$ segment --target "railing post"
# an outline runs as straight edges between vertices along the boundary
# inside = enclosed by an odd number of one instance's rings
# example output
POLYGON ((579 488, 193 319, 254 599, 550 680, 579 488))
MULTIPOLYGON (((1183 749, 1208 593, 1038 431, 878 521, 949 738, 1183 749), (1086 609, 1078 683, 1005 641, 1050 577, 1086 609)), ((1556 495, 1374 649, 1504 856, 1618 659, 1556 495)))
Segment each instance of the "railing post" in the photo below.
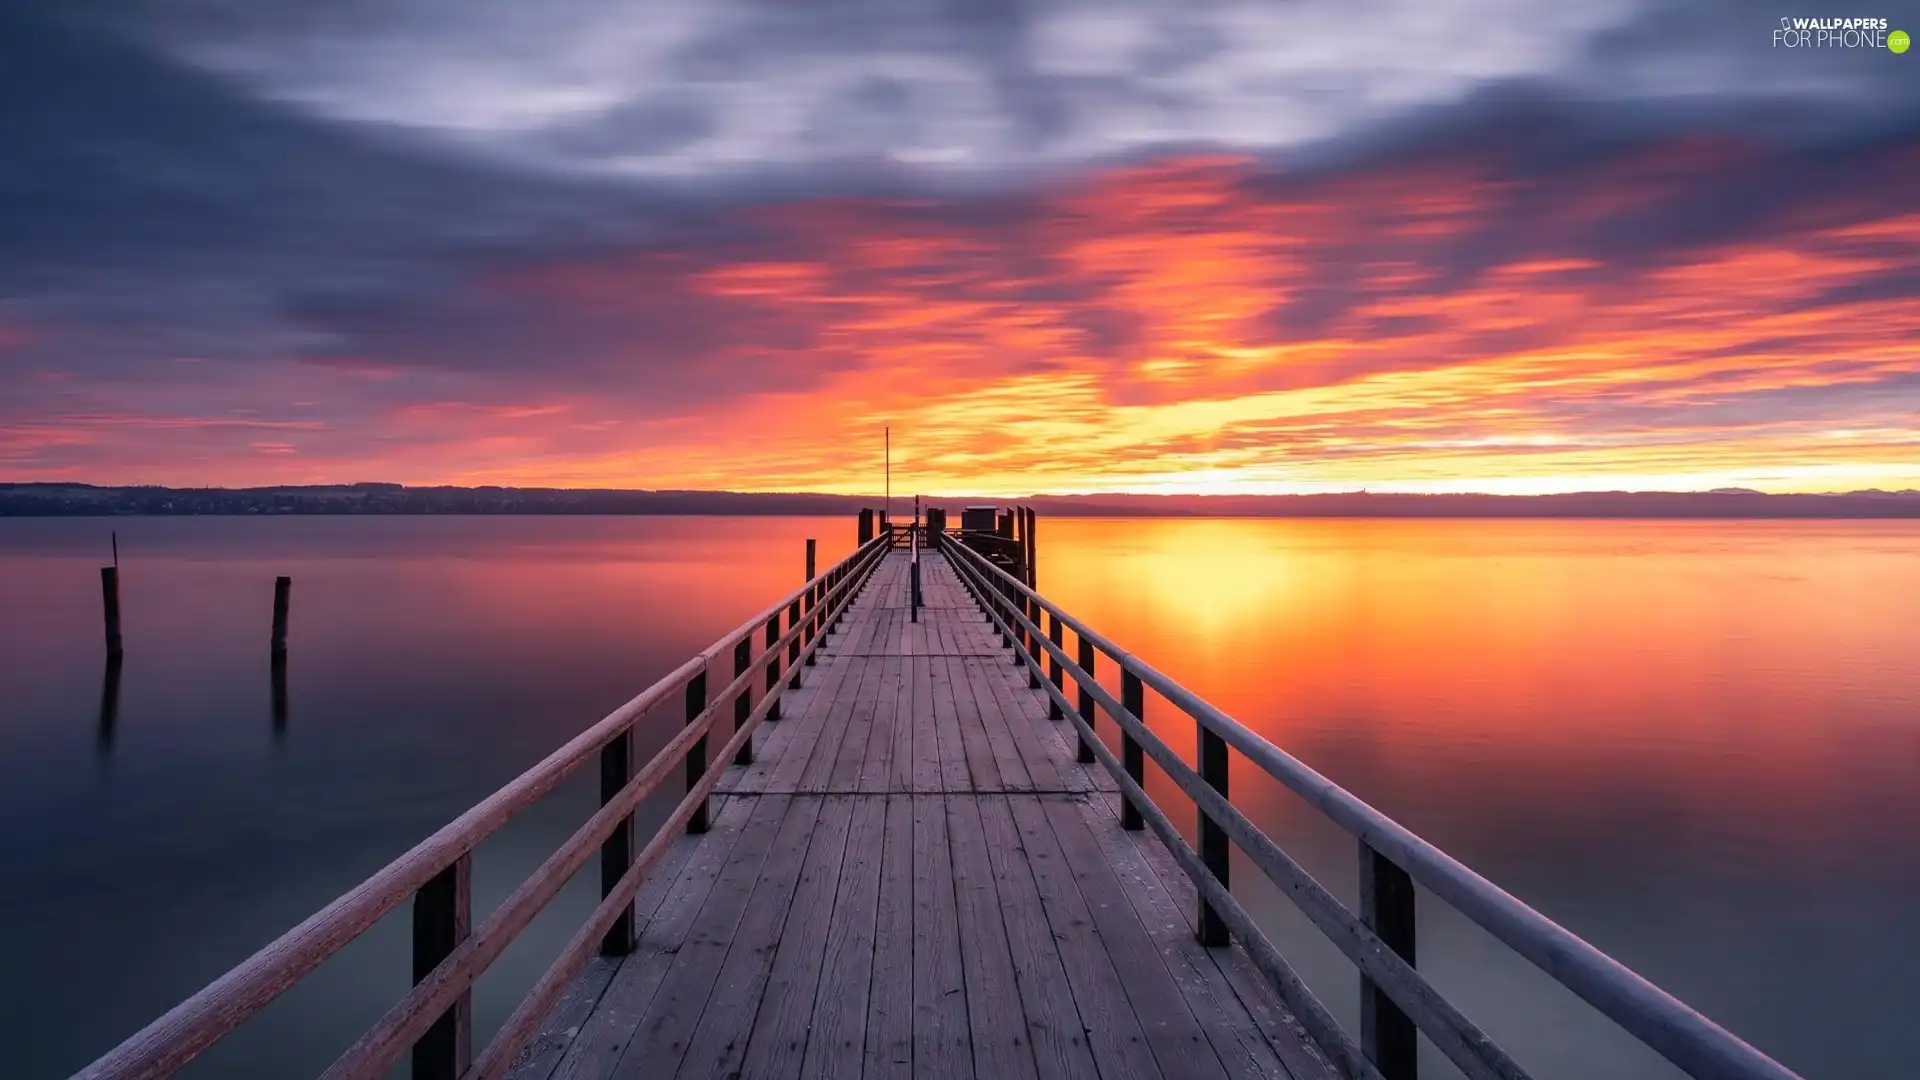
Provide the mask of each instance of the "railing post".
MULTIPOLYGON (((737 692, 734 703, 734 719, 736 732, 745 726, 750 716, 752 704, 752 690, 750 681, 737 692)), ((749 632, 736 645, 734 652, 734 673, 736 681, 750 670, 752 663, 752 638, 749 632)), ((736 754, 734 764, 743 766, 752 765, 754 761, 752 740, 750 736, 742 744, 736 754)))
MULTIPOLYGON (((1360 844, 1360 913, 1363 923, 1377 934, 1384 944, 1412 967, 1415 963, 1415 897, 1412 880, 1406 871, 1362 840, 1360 844)), ((1361 983, 1361 1040, 1363 1053, 1379 1068, 1385 1080, 1417 1080, 1417 1031, 1411 1020, 1381 989, 1363 975, 1361 983)))
MULTIPOLYGON (((806 542, 804 606, 805 624, 801 636, 801 641, 810 645, 816 634, 816 621, 815 610, 817 605, 818 585, 816 581, 816 539, 808 538, 806 542)), ((805 663, 812 667, 815 663, 814 655, 809 651, 805 663)))
MULTIPOLYGON (((1139 676, 1122 666, 1122 708, 1144 726, 1144 688, 1139 676)), ((1123 729, 1122 736, 1122 754, 1124 771, 1133 782, 1144 789, 1144 757, 1142 748, 1136 739, 1123 729)), ((1144 828, 1144 822, 1138 806, 1129 798, 1123 800, 1121 823, 1124 830, 1139 831, 1144 828)))
MULTIPOLYGON (((1048 611, 1048 638, 1050 643, 1057 648, 1063 646, 1063 631, 1058 615, 1048 611)), ((1048 652, 1049 679, 1057 690, 1063 688, 1063 669, 1056 653, 1048 652)), ((1049 719, 1060 720, 1063 715, 1057 700, 1049 694, 1049 719)))
MULTIPOLYGON (((1078 642, 1078 665, 1085 673, 1086 682, 1080 683, 1077 703, 1079 716, 1086 722, 1089 731, 1095 728, 1095 702, 1089 686, 1095 676, 1096 651, 1091 640, 1081 635, 1078 642)), ((1084 764, 1096 761, 1092 747, 1085 733, 1079 733, 1077 740, 1076 762, 1084 764)))
MULTIPOLYGON (((416 891, 413 903, 413 983, 420 984, 471 932, 470 853, 465 853, 416 891)), ((471 993, 462 994, 412 1046, 412 1076, 417 1080, 456 1080, 471 1064, 471 993)))
MULTIPOLYGON (((801 677, 799 659, 801 647, 799 634, 795 634, 788 646, 788 667, 791 673, 789 687, 797 690, 801 684, 801 677)), ((801 624, 801 600, 797 597, 789 603, 787 618, 787 626, 790 633, 801 624)))
MULTIPOLYGON (((632 727, 629 726, 602 748, 600 759, 600 802, 604 806, 616 799, 632 777, 632 727)), ((601 890, 603 899, 609 896, 631 865, 635 854, 632 814, 627 814, 601 845, 601 890)), ((636 944, 633 905, 629 903, 602 939, 599 952, 604 956, 625 956, 632 952, 636 944)))
POLYGON ((781 720, 780 682, 781 660, 777 644, 780 637, 780 615, 776 610, 765 625, 766 694, 774 699, 765 718, 770 721, 781 720))
MULTIPOLYGON (((1030 631, 1028 635, 1028 654, 1034 662, 1028 669, 1028 689, 1038 689, 1040 685, 1039 663, 1044 653, 1038 634, 1030 631)), ((1042 622, 1040 605, 1035 601, 1023 595, 1022 600, 1028 618, 1037 629, 1042 622)))
MULTIPOLYGON (((1199 770, 1204 781, 1224 798, 1228 796, 1228 746, 1220 736, 1196 721, 1199 736, 1198 747, 1199 770)), ((1229 885, 1229 841, 1224 829, 1201 810, 1198 823, 1200 854, 1205 867, 1223 886, 1229 885)), ((1204 945, 1223 946, 1229 943, 1228 929, 1211 905, 1201 900, 1198 937, 1204 945)))
MULTIPOLYGON (((703 669, 688 682, 685 694, 685 717, 688 724, 698 719, 708 706, 707 675, 703 669)), ((687 788, 689 793, 699 784, 707 769, 707 736, 703 735, 688 749, 685 768, 687 788)), ((688 834, 703 834, 709 829, 709 800, 703 798, 687 824, 688 834)))

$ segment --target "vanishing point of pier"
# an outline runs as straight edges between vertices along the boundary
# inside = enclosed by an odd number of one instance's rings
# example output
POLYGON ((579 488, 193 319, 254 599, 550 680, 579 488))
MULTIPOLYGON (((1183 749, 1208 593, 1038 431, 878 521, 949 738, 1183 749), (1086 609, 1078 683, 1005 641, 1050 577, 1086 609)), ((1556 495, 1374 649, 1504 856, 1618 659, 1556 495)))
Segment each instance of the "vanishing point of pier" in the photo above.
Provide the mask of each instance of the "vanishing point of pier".
POLYGON ((405 1061, 419 1080, 646 1078, 1329 1078, 1413 1080, 1422 1041, 1475 1080, 1530 1075, 1426 980, 1417 967, 1416 888, 1455 908, 1692 1077, 1787 1080, 1795 1075, 1353 796, 1049 601, 1037 589, 1036 517, 1026 508, 968 507, 957 530, 938 509, 905 525, 863 511, 857 550, 818 572, 809 541, 805 582, 438 832, 77 1074, 90 1080, 169 1077, 392 910, 411 907, 414 987, 322 1075, 329 1080, 388 1077, 405 1061), (468 883, 475 846, 569 775, 597 770, 602 807, 494 911, 474 913, 468 883), (1350 910, 1232 805, 1228 761, 1237 753, 1357 838, 1360 910, 1350 910), (499 1031, 476 1047, 469 1006, 472 984, 578 870, 598 865, 602 902, 499 1031), (1360 1030, 1346 1031, 1232 895, 1229 867, 1267 876, 1361 972, 1360 1030), (656 756, 636 761, 634 727, 668 711, 682 727, 656 756), (634 811, 659 789, 684 794, 652 836, 636 835, 634 811), (1173 750, 1146 722, 1148 696, 1195 739, 1188 754, 1173 750), (1160 807, 1143 788, 1148 761, 1181 793, 1180 806, 1160 807))

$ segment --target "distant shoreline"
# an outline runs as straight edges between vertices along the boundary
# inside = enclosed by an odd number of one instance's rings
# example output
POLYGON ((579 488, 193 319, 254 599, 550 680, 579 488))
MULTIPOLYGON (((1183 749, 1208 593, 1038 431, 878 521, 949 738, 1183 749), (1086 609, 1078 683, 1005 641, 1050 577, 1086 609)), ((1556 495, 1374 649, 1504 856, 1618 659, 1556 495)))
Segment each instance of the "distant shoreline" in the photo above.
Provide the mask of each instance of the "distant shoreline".
MULTIPOLYGON (((814 516, 848 514, 882 503, 878 495, 482 487, 407 487, 396 483, 248 488, 182 488, 44 483, 0 484, 0 517, 228 516, 557 515, 814 516)), ((1022 502, 1049 516, 1120 517, 1709 519, 1920 519, 1920 491, 1772 494, 1742 489, 1704 492, 1597 492, 1531 496, 1470 494, 1150 495, 1125 494, 1041 495, 1019 498, 958 497, 927 500, 932 505, 954 508, 970 503, 1022 502)), ((895 514, 911 514, 912 495, 894 495, 895 514)))

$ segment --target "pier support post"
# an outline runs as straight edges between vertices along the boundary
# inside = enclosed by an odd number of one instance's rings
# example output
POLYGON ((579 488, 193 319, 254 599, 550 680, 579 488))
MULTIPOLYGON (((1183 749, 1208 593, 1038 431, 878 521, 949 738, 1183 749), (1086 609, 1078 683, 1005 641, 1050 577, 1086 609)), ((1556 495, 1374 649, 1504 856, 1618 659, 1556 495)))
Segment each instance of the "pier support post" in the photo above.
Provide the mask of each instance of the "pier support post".
MULTIPOLYGON (((1079 714, 1091 731, 1096 725, 1095 701, 1087 683, 1081 683, 1079 687, 1077 706, 1079 714)), ((1084 671, 1089 682, 1093 679, 1096 669, 1096 651, 1091 641, 1083 636, 1078 641, 1078 665, 1084 671)), ((1091 763, 1096 760, 1092 747, 1085 733, 1081 733, 1077 739, 1076 761, 1083 764, 1091 763)))
POLYGON ((873 539, 875 522, 873 508, 863 508, 859 510, 858 539, 859 544, 863 546, 873 539))
POLYGON ((107 656, 112 660, 123 656, 117 566, 108 566, 100 569, 102 588, 107 656))
MULTIPOLYGON (((1144 725, 1144 691, 1142 682, 1136 674, 1122 667, 1122 708, 1144 725)), ((1122 755, 1124 771, 1134 783, 1144 788, 1144 757, 1142 747, 1132 735, 1122 730, 1122 755)), ((1123 800, 1121 822, 1123 830, 1138 831, 1144 829, 1144 821, 1138 808, 1130 798, 1123 800)))
MULTIPOLYGON (((602 748, 600 756, 600 802, 603 807, 613 801, 631 779, 633 770, 632 729, 631 725, 602 748)), ((632 864, 635 854, 633 820, 631 813, 619 822, 601 846, 601 891, 603 900, 610 895, 632 864)), ((625 956, 632 952, 636 944, 635 923, 633 905, 629 902, 602 939, 599 952, 604 956, 625 956)))
MULTIPOLYGON (((1063 629, 1057 614, 1048 611, 1048 640, 1056 648, 1063 646, 1063 629)), ((1048 656, 1049 678, 1055 689, 1063 689, 1063 669, 1057 655, 1049 651, 1048 656)), ((1049 695, 1049 719, 1059 720, 1063 716, 1057 699, 1049 695)))
MULTIPOLYGON (((685 694, 685 717, 688 724, 698 719, 708 706, 707 674, 703 669, 688 682, 685 694)), ((685 769, 687 788, 689 793, 697 786, 707 769, 707 737, 703 734, 688 750, 685 769)), ((710 799, 703 798, 686 825, 688 834, 703 834, 708 831, 710 799)))
POLYGON ((777 721, 781 719, 780 683, 781 671, 781 659, 777 646, 780 636, 780 615, 776 610, 765 623, 764 640, 766 667, 765 693, 774 699, 766 716, 767 721, 777 721))
MULTIPOLYGON (((752 690, 750 681, 737 692, 734 703, 734 720, 736 733, 745 726, 750 716, 752 701, 752 690)), ((736 680, 749 672, 752 662, 752 635, 748 632, 736 645, 734 652, 734 673, 736 680)), ((753 764, 754 758, 752 739, 748 737, 737 751, 734 764, 744 766, 753 764)))
MULTIPOLYGON (((1411 875, 1362 840, 1360 844, 1360 913, 1363 923, 1380 937, 1385 945, 1411 966, 1415 964, 1415 897, 1411 875)), ((1380 1070, 1385 1080, 1417 1080, 1417 1030, 1409 1017, 1373 982, 1361 975, 1361 1040, 1363 1052, 1380 1070)))
MULTIPOLYGON (((1203 780, 1225 799, 1228 795, 1228 748, 1223 738, 1199 724, 1198 764, 1203 780)), ((1229 883, 1229 840, 1223 828, 1201 810, 1198 823, 1200 854, 1205 867, 1225 888, 1229 883)), ((1224 946, 1229 943, 1229 933, 1226 925, 1211 905, 1201 900, 1198 936, 1203 945, 1224 946)))
MULTIPOLYGON (((470 855, 464 854, 416 891, 413 904, 413 983, 418 986, 471 932, 470 855)), ((462 994, 412 1046, 412 1076, 417 1080, 457 1080, 471 1064, 471 992, 462 994)))
POLYGON ((289 576, 277 576, 275 582, 270 650, 273 656, 282 657, 286 654, 291 580, 289 576))

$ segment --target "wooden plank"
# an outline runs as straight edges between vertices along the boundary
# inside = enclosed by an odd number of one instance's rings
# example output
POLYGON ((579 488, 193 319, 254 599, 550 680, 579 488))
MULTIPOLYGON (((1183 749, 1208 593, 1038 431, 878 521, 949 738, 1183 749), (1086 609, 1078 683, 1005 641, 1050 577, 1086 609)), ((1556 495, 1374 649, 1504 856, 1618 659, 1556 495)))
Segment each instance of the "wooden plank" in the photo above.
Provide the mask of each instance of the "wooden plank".
POLYGON ((1039 905, 1058 944, 1062 967, 1092 1055, 1103 1080, 1146 1080, 1164 1076, 1107 949, 1096 934, 1088 907, 1073 879, 1042 805, 1044 798, 1008 797, 1006 802, 1039 897, 1039 905))
POLYGON ((1038 749, 1031 738, 1017 738, 1013 727, 1006 719, 1006 708, 993 688, 994 673, 989 662, 977 659, 955 661, 957 669, 964 673, 965 691, 972 700, 982 738, 988 748, 991 767, 1004 790, 1060 790, 1061 784, 1058 769, 1045 752, 1038 749))
POLYGON ((582 1026, 553 1075, 554 1080, 601 1080, 612 1075, 672 964, 681 943, 731 857, 756 801, 752 799, 716 799, 711 827, 704 836, 684 839, 675 847, 691 849, 684 868, 663 893, 653 914, 643 921, 637 917, 638 948, 622 964, 586 1023, 582 1026))
POLYGON ((876 922, 880 900, 881 866, 886 837, 887 798, 862 796, 847 799, 851 812, 850 826, 837 889, 825 928, 822 966, 800 1073, 803 1080, 850 1080, 861 1075, 866 1045, 870 989, 874 980, 874 964, 878 949, 876 922))
POLYGON ((900 676, 898 662, 891 658, 878 658, 872 661, 872 669, 875 674, 874 699, 874 714, 868 730, 868 740, 856 787, 863 792, 878 793, 887 791, 892 772, 898 737, 911 737, 911 732, 898 730, 895 724, 904 722, 897 719, 897 684, 900 676))
MULTIPOLYGON (((785 927, 799 901, 799 888, 806 878, 806 866, 827 853, 816 853, 816 846, 843 846, 847 837, 844 820, 837 831, 820 821, 823 799, 792 799, 780 824, 780 838, 762 865, 745 912, 724 944, 726 954, 710 993, 695 1008, 695 1022, 676 1075, 685 1080, 723 1080, 738 1075, 758 1012, 762 1007, 777 953, 785 940, 785 927)), ((839 853, 835 852, 829 881, 839 879, 839 853)), ((672 1056, 672 1044, 660 1046, 660 1064, 672 1056)))
POLYGON ((876 920, 876 940, 862 1075, 864 1080, 910 1080, 914 1075, 913 1036, 914 936, 913 883, 914 865, 913 804, 910 795, 887 796, 876 920))
POLYGON ((767 792, 791 793, 799 789, 802 779, 825 744, 822 734, 838 715, 844 720, 844 709, 851 706, 843 692, 852 665, 849 658, 824 669, 816 669, 812 677, 818 684, 815 697, 799 719, 804 728, 782 752, 764 788, 767 792))
MULTIPOLYGON (((519 1053, 509 1071, 510 1080, 546 1080, 555 1074, 576 1039, 593 1023, 600 1005, 621 969, 622 960, 594 958, 542 1024, 541 1028, 519 1053)), ((662 906, 702 849, 711 845, 706 861, 713 871, 704 878, 710 882, 724 856, 715 853, 730 851, 744 807, 737 805, 723 827, 719 812, 722 800, 716 800, 716 823, 708 838, 684 838, 670 848, 636 896, 632 907, 637 939, 661 913, 662 906)))
POLYGON ((914 719, 910 663, 902 658, 888 658, 888 678, 883 682, 880 692, 883 696, 891 692, 894 703, 895 740, 892 747, 888 790, 898 792, 913 791, 919 756, 923 751, 931 752, 930 732, 924 740, 914 719))
MULTIPOLYGON (((938 749, 939 771, 939 792, 962 792, 976 789, 983 778, 975 777, 971 770, 956 702, 953 675, 946 657, 928 657, 921 661, 928 683, 928 692, 931 699, 931 721, 938 749)), ((997 776, 993 780, 997 788, 997 776)))
POLYGON ((795 800, 781 793, 755 797, 740 838, 702 906, 698 910, 648 1008, 635 1025, 638 1032, 616 1065, 612 1076, 625 1080, 671 1072, 686 1050, 750 900, 769 853, 777 847, 792 847, 800 836, 787 826, 800 818, 788 814, 795 800))
POLYGON ((912 881, 913 923, 912 939, 914 1076, 937 1080, 962 1080, 974 1076, 967 1000, 961 954, 951 855, 944 801, 939 795, 917 794, 912 796, 914 857, 912 881))
POLYGON ((989 732, 985 716, 977 700, 971 683, 972 675, 964 658, 944 657, 935 661, 947 671, 946 691, 950 699, 946 706, 955 718, 955 727, 964 757, 966 770, 972 781, 971 789, 977 792, 998 792, 1029 787, 1029 780, 1023 767, 1012 778, 1003 772, 1001 757, 1011 756, 1017 760, 1017 752, 1003 735, 997 738, 989 732))
POLYGON ((826 716, 809 759, 796 775, 793 790, 803 792, 820 792, 826 790, 838 760, 850 722, 858 704, 858 686, 872 660, 866 657, 852 657, 830 669, 830 677, 835 679, 834 700, 826 716))
POLYGON ((877 709, 878 688, 884 659, 855 658, 848 661, 863 666, 859 682, 849 688, 855 699, 846 727, 834 749, 835 760, 823 790, 845 792, 858 790, 877 709))
MULTIPOLYGON (((1214 955, 1226 950, 1206 947, 1197 940, 1193 923, 1182 911, 1193 911, 1195 906, 1178 907, 1139 848, 1158 839, 1121 830, 1117 816, 1104 802, 1095 799, 1080 806, 1090 830, 1157 951, 1165 958, 1173 977, 1229 1075, 1238 1078, 1296 1076, 1249 1013, 1215 961, 1214 955)), ((1311 1071, 1297 1080, 1320 1075, 1311 1071)))
POLYGON ((1100 849, 1079 806, 1065 798, 1039 800, 1040 809, 1051 824, 1068 870, 1086 903, 1094 927, 1140 1020, 1153 1053, 1163 1071, 1194 1078, 1223 1078, 1228 1074, 1175 982, 1165 960, 1144 929, 1100 849))
POLYGON ((763 869, 753 902, 729 953, 727 963, 693 1043, 682 1062, 679 1076, 695 1078, 798 1076, 803 1058, 851 819, 851 799, 805 799, 796 812, 812 811, 815 819, 797 860, 783 859, 777 850, 763 869), (765 934, 755 922, 757 908, 763 902, 782 906, 768 913, 765 934))
POLYGON ((981 796, 951 793, 945 797, 947 837, 952 856, 952 883, 955 896, 959 946, 963 969, 972 1066, 982 1078, 1038 1078, 1036 1062, 1001 909, 978 803, 981 796))
POLYGON ((982 834, 1002 915, 1017 987, 1039 1076, 1044 1080, 1094 1080, 1099 1076, 1087 1037, 1089 1025, 1084 1024, 1071 992, 1058 941, 1051 927, 1006 797, 987 796, 972 803, 981 820, 982 834))
MULTIPOLYGON (((1248 1014, 1293 1076, 1301 1080, 1326 1080, 1340 1074, 1282 1002, 1242 948, 1204 950, 1248 1014)), ((1194 928, 1190 918, 1179 913, 1197 912, 1197 895, 1191 881, 1157 837, 1149 832, 1123 832, 1120 837, 1135 848, 1143 865, 1159 883, 1159 890, 1171 898, 1170 902, 1184 932, 1191 935, 1194 928)), ((1122 797, 1115 791, 1091 797, 1090 804, 1103 818, 1119 819, 1122 797)))
POLYGON ((914 734, 912 750, 910 791, 918 793, 937 793, 942 789, 943 777, 938 728, 931 722, 933 690, 930 674, 930 661, 924 658, 902 658, 904 677, 900 688, 908 725, 914 734))
MULTIPOLYGON (((590 1017, 620 966, 621 958, 593 957, 569 987, 536 1033, 519 1052, 508 1070, 508 1080, 547 1080, 554 1073, 578 1032, 590 1017)), ((665 871, 664 865, 655 872, 665 871)))

